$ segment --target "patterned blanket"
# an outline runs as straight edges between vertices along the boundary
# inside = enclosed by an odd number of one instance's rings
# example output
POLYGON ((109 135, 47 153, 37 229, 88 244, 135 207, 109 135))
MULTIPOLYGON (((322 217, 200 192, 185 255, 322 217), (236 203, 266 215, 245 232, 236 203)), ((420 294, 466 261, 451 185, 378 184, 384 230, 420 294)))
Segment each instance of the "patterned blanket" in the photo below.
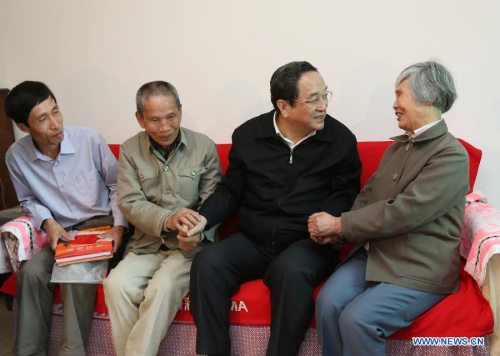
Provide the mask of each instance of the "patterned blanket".
POLYGON ((469 273, 480 286, 484 283, 487 269, 487 264, 493 255, 500 253, 500 211, 487 203, 486 196, 480 191, 475 191, 466 197, 467 204, 460 237, 461 246, 460 251, 461 255, 466 259, 465 271, 469 273))
POLYGON ((14 219, 0 227, 0 237, 1 241, 0 252, 0 273, 14 272, 18 270, 23 261, 28 260, 40 251, 41 248, 47 244, 47 235, 42 231, 37 230, 29 217, 25 216, 14 219))

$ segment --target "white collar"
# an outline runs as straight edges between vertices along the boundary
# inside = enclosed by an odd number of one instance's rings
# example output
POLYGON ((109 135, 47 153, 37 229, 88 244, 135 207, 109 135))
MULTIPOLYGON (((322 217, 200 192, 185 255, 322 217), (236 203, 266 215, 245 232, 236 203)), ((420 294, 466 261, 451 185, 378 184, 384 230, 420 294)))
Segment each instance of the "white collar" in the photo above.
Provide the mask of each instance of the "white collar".
POLYGON ((290 148, 293 148, 302 142, 310 137, 315 135, 316 134, 316 130, 315 130, 308 135, 303 138, 296 143, 289 139, 284 136, 279 129, 277 122, 278 113, 276 111, 273 120, 274 127, 277 135, 281 138, 288 144, 290 148))
MULTIPOLYGON (((412 133, 409 134, 410 137, 416 137, 440 122, 441 121, 444 119, 442 117, 441 119, 423 126, 417 129, 412 133)), ((407 133, 408 135, 408 132, 407 133)))

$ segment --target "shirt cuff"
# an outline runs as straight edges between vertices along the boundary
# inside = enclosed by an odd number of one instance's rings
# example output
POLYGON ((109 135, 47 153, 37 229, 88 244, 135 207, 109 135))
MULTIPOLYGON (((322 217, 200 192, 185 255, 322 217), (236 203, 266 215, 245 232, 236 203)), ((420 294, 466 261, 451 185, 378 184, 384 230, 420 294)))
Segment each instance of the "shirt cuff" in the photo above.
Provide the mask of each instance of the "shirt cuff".
POLYGON ((127 220, 122 216, 114 216, 113 214, 113 226, 124 226, 128 231, 129 225, 129 224, 127 220))
POLYGON ((46 232, 43 228, 43 224, 46 220, 54 218, 49 214, 43 214, 45 215, 40 215, 36 217, 33 217, 32 220, 36 229, 46 232))

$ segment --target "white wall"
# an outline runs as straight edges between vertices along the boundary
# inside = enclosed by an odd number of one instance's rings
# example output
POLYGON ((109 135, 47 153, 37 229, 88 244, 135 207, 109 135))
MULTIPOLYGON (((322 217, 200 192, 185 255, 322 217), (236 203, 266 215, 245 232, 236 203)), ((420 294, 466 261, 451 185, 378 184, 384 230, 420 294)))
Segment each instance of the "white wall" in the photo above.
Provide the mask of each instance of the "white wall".
POLYGON ((497 0, 462 1, 458 0, 304 1, 279 0, 225 1, 147 1, 0 0, 0 87, 11 88, 23 80, 40 80, 46 82, 57 96, 67 125, 87 125, 101 131, 110 143, 121 143, 140 129, 134 118, 136 90, 146 81, 161 79, 172 82, 180 93, 184 114, 183 125, 205 133, 218 143, 230 142, 232 130, 242 122, 271 108, 269 97, 269 79, 276 67, 293 60, 308 60, 319 69, 335 95, 328 112, 350 127, 359 140, 383 140, 400 133, 392 108, 394 81, 402 69, 415 62, 436 58, 448 67, 455 76, 459 97, 454 107, 445 115, 451 132, 484 150, 476 188, 484 191, 495 206, 500 207, 500 169, 496 158, 500 152, 500 90, 500 47, 498 43, 500 4, 497 0))

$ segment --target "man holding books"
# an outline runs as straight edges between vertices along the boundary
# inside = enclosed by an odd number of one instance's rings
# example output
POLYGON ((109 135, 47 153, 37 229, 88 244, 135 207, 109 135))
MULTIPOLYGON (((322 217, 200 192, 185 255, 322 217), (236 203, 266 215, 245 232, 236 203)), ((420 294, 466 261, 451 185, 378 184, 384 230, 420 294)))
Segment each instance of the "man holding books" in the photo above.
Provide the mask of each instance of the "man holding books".
POLYGON ((143 84, 137 93, 136 100, 137 109, 136 118, 143 131, 129 139, 121 146, 118 177, 118 205, 129 222, 135 226, 135 231, 127 246, 125 257, 110 274, 104 283, 105 296, 111 322, 114 343, 117 355, 157 355, 160 345, 188 290, 190 268, 194 255, 214 239, 215 227, 205 233, 183 238, 178 236, 179 231, 194 227, 201 219, 196 211, 212 193, 221 178, 221 169, 216 146, 208 137, 180 126, 182 117, 182 106, 177 92, 173 85, 162 80, 143 84))
MULTIPOLYGON (((114 226, 101 236, 113 238, 115 251, 119 248, 127 223, 117 206, 117 162, 101 134, 89 128, 63 127, 63 117, 54 95, 46 85, 40 82, 26 81, 13 88, 6 99, 5 108, 7 116, 13 119, 17 126, 28 135, 14 143, 6 153, 6 161, 18 198, 24 211, 30 216, 36 228, 46 230, 49 244, 23 266, 17 277, 17 296, 20 303, 18 327, 14 350, 15 355, 45 354, 49 338, 53 295, 56 284, 50 282, 54 261, 54 250, 59 239, 74 239, 66 231, 104 225, 114 226)), ((96 285, 64 283, 60 287, 64 308, 63 329, 59 355, 85 355, 84 346, 88 337, 95 299, 96 285)))

